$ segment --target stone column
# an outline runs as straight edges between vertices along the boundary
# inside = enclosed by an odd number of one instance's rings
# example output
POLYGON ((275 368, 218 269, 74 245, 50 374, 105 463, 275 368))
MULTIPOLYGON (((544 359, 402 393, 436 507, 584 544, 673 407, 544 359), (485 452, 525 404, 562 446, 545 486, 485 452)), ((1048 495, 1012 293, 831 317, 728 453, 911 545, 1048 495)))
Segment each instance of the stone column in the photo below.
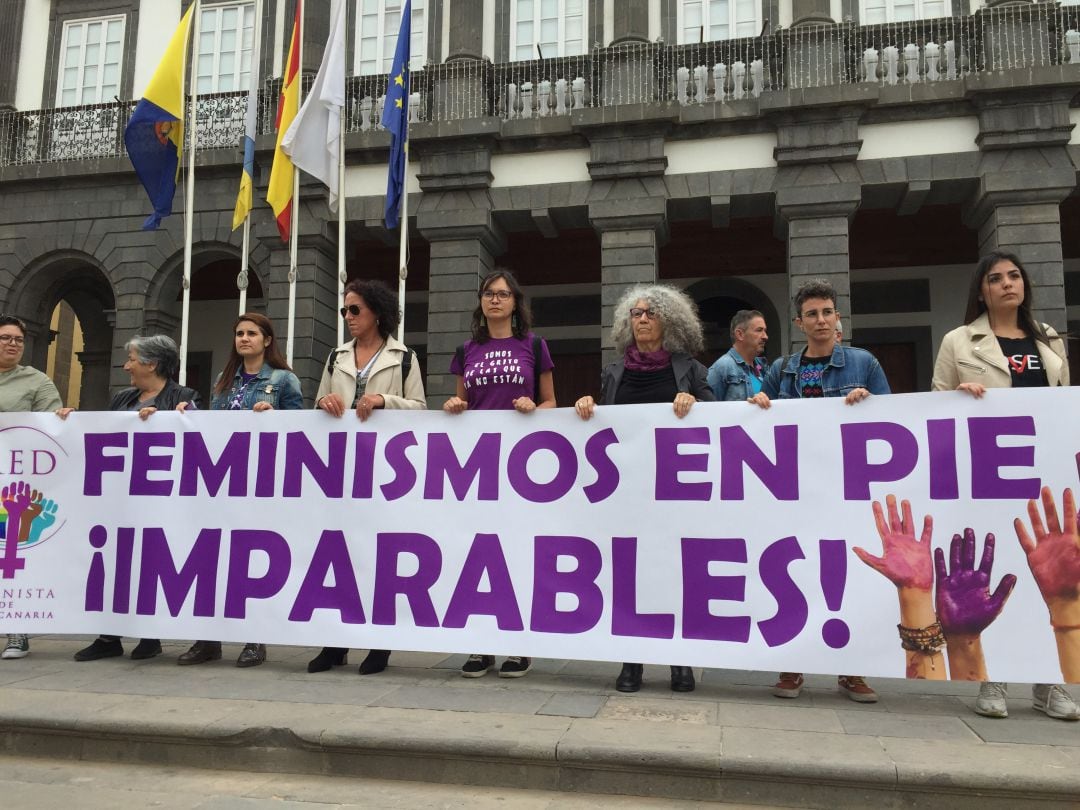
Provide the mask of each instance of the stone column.
POLYGON ((448 371, 455 349, 469 338, 472 314, 478 304, 477 293, 480 279, 494 268, 497 257, 506 251, 505 238, 495 218, 488 191, 492 178, 490 164, 492 143, 489 138, 464 138, 419 144, 420 165, 419 180, 423 194, 416 208, 416 229, 430 244, 426 392, 430 408, 440 408, 447 397, 455 392, 456 380, 448 371))
POLYGON ((1076 187, 1076 173, 1066 149, 1073 126, 1069 119, 1070 89, 1028 88, 1023 91, 985 92, 974 97, 981 129, 976 141, 982 150, 979 185, 965 212, 968 223, 978 229, 981 255, 997 248, 1016 253, 1023 262, 1033 285, 1033 308, 1037 318, 1063 332, 1067 324, 1064 282, 1060 204, 1076 187))
POLYGON ((638 199, 602 200, 589 204, 589 220, 599 234, 601 245, 601 343, 603 355, 602 362, 606 364, 616 359, 616 352, 610 337, 616 315, 615 304, 632 285, 656 283, 658 276, 658 252, 669 237, 665 198, 643 197, 638 199))
MULTIPOLYGON (((811 278, 823 278, 831 283, 837 292, 836 308, 848 322, 850 331, 850 265, 849 242, 850 221, 859 204, 858 187, 838 186, 801 190, 805 198, 814 198, 813 202, 789 202, 790 195, 778 193, 777 214, 787 224, 787 263, 789 286, 789 314, 794 319, 796 312, 790 303, 799 287, 811 278)), ((803 344, 802 335, 797 329, 793 333, 793 344, 803 344)))
POLYGON ((6 55, 0 61, 0 112, 15 109, 15 101, 18 73, 20 48, 25 0, 0 0, 0 18, 4 21, 0 28, 0 54, 6 55))
POLYGON ((619 0, 614 18, 613 40, 611 44, 620 44, 628 42, 649 42, 648 22, 649 10, 649 0, 619 0))
MULTIPOLYGON (((305 398, 309 404, 313 401, 330 351, 336 344, 336 327, 340 305, 337 293, 337 221, 328 221, 323 190, 319 185, 319 205, 308 205, 306 200, 301 200, 299 223, 296 292, 296 312, 293 329, 294 346, 293 369, 300 381, 305 398)), ((272 222, 267 222, 259 230, 259 236, 270 251, 268 279, 264 284, 267 316, 272 320, 284 355, 288 333, 289 269, 289 244, 282 243, 272 222)))
POLYGON ((483 0, 446 0, 450 17, 448 54, 443 64, 430 66, 426 72, 431 75, 431 120, 438 121, 452 118, 457 120, 480 118, 492 115, 491 102, 493 77, 491 71, 491 63, 483 58, 483 0))
MULTIPOLYGON (((110 368, 110 351, 83 351, 76 354, 82 369, 81 384, 78 396, 78 407, 83 410, 106 410, 110 400, 109 386, 110 368)), ((74 405, 70 402, 65 402, 66 405, 74 405)))

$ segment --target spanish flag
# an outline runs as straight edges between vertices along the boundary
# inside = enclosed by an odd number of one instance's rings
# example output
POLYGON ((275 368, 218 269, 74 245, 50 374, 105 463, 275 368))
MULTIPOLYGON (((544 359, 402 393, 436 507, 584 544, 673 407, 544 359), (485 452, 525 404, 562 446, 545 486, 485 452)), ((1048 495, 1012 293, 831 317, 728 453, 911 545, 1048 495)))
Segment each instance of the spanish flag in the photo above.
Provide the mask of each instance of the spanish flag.
POLYGON ((282 240, 288 242, 290 237, 295 168, 291 160, 282 149, 282 141, 298 111, 300 88, 299 43, 302 9, 302 0, 297 0, 294 21, 277 114, 277 135, 275 152, 268 185, 267 200, 273 211, 282 240))
POLYGON ((198 3, 193 3, 183 17, 164 52, 157 68, 125 129, 124 140, 127 152, 138 177, 147 192, 154 209, 143 225, 144 230, 156 229, 162 219, 171 214, 181 151, 183 147, 184 79, 190 21, 198 3))

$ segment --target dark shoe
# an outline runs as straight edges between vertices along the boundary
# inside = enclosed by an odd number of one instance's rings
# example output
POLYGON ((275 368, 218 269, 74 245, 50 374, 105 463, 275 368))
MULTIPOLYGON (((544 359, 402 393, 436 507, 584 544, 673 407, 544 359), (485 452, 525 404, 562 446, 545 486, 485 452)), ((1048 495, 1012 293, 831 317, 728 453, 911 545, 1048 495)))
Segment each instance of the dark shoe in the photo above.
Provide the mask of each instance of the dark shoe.
POLYGON ((74 655, 74 660, 81 662, 123 656, 123 648, 120 640, 106 640, 100 637, 93 641, 90 645, 78 651, 74 655))
POLYGON ((507 658, 502 665, 498 674, 500 678, 518 678, 524 676, 531 668, 531 657, 512 656, 507 658))
POLYGON ((616 681, 616 690, 622 692, 636 692, 640 690, 642 682, 643 668, 643 664, 624 663, 621 671, 616 681))
POLYGON ((220 660, 222 656, 221 642, 217 641, 196 641, 187 652, 180 655, 177 660, 177 664, 182 666, 200 664, 211 661, 220 660))
POLYGON ((142 639, 133 650, 130 656, 132 660, 146 660, 162 654, 163 651, 159 639, 142 639))
POLYGON ((488 671, 494 667, 494 656, 477 654, 471 654, 461 670, 463 677, 470 678, 476 678, 484 676, 488 671))
POLYGON ((370 650, 368 654, 359 666, 358 670, 360 675, 378 674, 386 669, 391 652, 390 650, 370 650))
POLYGON ((671 666, 671 690, 677 692, 692 692, 695 688, 695 677, 692 668, 687 666, 671 666))
POLYGON ((332 667, 347 664, 348 649, 344 648, 324 647, 315 658, 310 661, 307 666, 308 673, 316 673, 330 670, 332 667))
POLYGON ((267 650, 265 644, 249 643, 245 645, 236 662, 236 666, 243 668, 257 666, 263 664, 267 659, 267 650))

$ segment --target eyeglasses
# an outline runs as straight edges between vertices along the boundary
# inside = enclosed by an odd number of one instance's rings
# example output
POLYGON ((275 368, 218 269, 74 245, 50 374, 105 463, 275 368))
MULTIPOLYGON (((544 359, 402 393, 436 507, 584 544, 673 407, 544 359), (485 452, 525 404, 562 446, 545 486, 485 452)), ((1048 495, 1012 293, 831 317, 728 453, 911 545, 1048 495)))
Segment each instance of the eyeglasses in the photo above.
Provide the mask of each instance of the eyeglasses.
POLYGON ((659 317, 657 312, 651 308, 647 309, 639 308, 635 307, 630 310, 630 316, 633 321, 639 319, 643 316, 648 320, 654 320, 659 317))
POLYGON ((25 343, 25 337, 12 335, 0 335, 0 345, 4 345, 13 344, 17 346, 23 346, 25 343))
POLYGON ((360 306, 355 304, 353 305, 344 306, 339 309, 341 317, 345 318, 347 315, 351 315, 355 317, 359 316, 363 310, 360 306))
POLYGON ((486 300, 489 301, 496 299, 500 301, 507 301, 513 297, 513 293, 508 290, 492 290, 488 289, 481 292, 481 297, 486 300))

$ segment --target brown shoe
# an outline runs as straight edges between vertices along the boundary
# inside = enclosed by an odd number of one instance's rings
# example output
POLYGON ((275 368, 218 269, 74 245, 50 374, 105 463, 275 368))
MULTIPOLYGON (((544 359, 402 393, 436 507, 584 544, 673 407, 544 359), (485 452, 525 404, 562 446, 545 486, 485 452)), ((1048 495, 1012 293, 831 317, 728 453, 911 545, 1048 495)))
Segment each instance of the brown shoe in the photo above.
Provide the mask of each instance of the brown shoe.
POLYGON ((778 680, 773 689, 773 693, 776 697, 793 699, 799 697, 804 683, 804 679, 802 673, 784 672, 779 675, 778 680))
POLYGON ((177 660, 177 664, 182 666, 198 664, 221 659, 222 655, 221 641, 196 641, 187 652, 180 655, 177 660))
POLYGON ((845 694, 853 701, 861 703, 876 703, 878 700, 878 695, 865 681, 863 677, 859 676, 838 676, 837 681, 838 687, 841 692, 845 694))

